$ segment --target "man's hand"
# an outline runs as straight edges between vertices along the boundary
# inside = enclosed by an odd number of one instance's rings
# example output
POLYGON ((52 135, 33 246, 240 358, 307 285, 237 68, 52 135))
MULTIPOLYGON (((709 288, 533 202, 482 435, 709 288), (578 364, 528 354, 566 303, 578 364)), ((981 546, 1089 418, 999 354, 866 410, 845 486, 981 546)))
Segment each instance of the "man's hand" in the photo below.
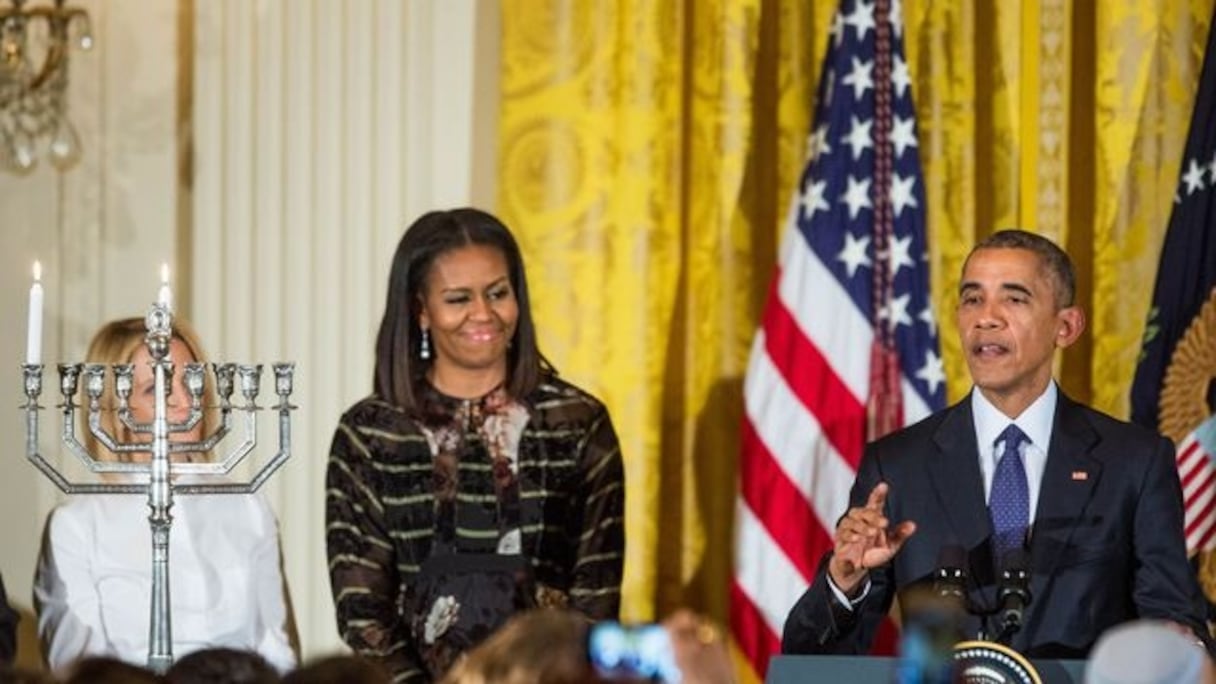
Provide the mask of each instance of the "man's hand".
POLYGON ((913 521, 904 521, 892 528, 883 511, 889 487, 886 483, 879 483, 870 493, 865 506, 850 509, 837 526, 834 543, 834 552, 828 567, 830 578, 837 587, 847 595, 853 595, 868 574, 869 570, 889 562, 899 551, 906 540, 915 532, 916 526, 913 521))

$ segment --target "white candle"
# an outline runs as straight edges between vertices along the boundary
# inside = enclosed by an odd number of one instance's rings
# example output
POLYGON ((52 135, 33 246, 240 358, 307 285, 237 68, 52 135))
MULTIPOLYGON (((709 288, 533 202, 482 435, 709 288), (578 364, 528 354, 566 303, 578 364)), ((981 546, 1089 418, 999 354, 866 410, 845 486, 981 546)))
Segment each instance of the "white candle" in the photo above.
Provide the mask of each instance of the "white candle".
POLYGON ((167 263, 162 263, 161 272, 161 285, 158 291, 157 299, 157 303, 172 311, 172 295, 169 284, 169 268, 167 263))
POLYGON ((33 268, 34 281, 29 291, 29 308, 26 364, 41 364, 41 357, 42 324, 43 306, 43 289, 40 281, 41 267, 39 262, 35 260, 33 268))

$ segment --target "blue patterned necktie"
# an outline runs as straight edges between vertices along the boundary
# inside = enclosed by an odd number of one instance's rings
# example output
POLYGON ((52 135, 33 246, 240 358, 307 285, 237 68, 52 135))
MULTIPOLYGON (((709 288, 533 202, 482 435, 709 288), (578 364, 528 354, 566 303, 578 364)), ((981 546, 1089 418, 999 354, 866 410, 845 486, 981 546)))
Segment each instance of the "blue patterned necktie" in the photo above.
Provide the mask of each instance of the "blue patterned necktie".
POLYGON ((999 563, 1009 551, 1024 545, 1029 519, 1029 495, 1027 478, 1020 450, 1021 444, 1030 442, 1028 438, 1016 425, 1011 424, 998 437, 996 444, 1004 444, 993 478, 989 502, 989 510, 994 531, 993 544, 994 555, 999 563))

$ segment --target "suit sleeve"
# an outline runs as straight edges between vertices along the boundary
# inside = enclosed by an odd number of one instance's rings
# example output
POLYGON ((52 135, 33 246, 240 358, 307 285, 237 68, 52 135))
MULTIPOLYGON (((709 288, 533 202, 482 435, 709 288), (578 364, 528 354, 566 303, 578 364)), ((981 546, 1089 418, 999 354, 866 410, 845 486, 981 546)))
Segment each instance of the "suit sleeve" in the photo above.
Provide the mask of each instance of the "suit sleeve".
POLYGON ((340 637, 357 655, 376 663, 390 672, 394 682, 419 682, 427 680, 407 625, 397 609, 397 597, 403 588, 397 565, 395 547, 389 534, 382 504, 375 490, 374 456, 352 426, 342 422, 333 439, 326 477, 326 536, 331 585, 340 637))
POLYGON ((624 548, 624 471, 618 440, 607 410, 601 408, 595 417, 580 449, 579 514, 571 532, 576 547, 570 592, 570 606, 596 620, 617 619, 619 610, 624 548))
POLYGON ((1175 463, 1175 452, 1170 442, 1162 438, 1158 442, 1143 478, 1141 492, 1135 513, 1133 534, 1136 565, 1134 577, 1133 598, 1140 617, 1166 619, 1187 624, 1212 652, 1212 644, 1205 622, 1205 602, 1186 554, 1184 531, 1184 513, 1182 493, 1175 463))
MULTIPOLYGON (((787 618, 783 631, 782 652, 788 654, 830 654, 851 655, 868 653, 879 624, 889 610, 894 597, 894 580, 891 564, 869 571, 870 589, 865 598, 850 611, 835 598, 828 583, 827 570, 833 551, 829 551, 821 558, 811 585, 795 605, 787 618)), ((868 445, 850 493, 850 507, 864 506, 870 491, 882 480, 874 445, 868 445)))

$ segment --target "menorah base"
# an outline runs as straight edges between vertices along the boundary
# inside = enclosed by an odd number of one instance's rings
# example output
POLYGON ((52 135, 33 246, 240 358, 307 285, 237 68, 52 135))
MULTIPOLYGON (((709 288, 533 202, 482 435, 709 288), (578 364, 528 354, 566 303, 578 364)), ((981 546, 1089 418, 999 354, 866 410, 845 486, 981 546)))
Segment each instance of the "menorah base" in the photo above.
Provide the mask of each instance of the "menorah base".
POLYGON ((165 654, 157 655, 149 654, 147 665, 148 669, 159 675, 164 675, 172 665, 174 661, 174 657, 170 654, 165 654))

